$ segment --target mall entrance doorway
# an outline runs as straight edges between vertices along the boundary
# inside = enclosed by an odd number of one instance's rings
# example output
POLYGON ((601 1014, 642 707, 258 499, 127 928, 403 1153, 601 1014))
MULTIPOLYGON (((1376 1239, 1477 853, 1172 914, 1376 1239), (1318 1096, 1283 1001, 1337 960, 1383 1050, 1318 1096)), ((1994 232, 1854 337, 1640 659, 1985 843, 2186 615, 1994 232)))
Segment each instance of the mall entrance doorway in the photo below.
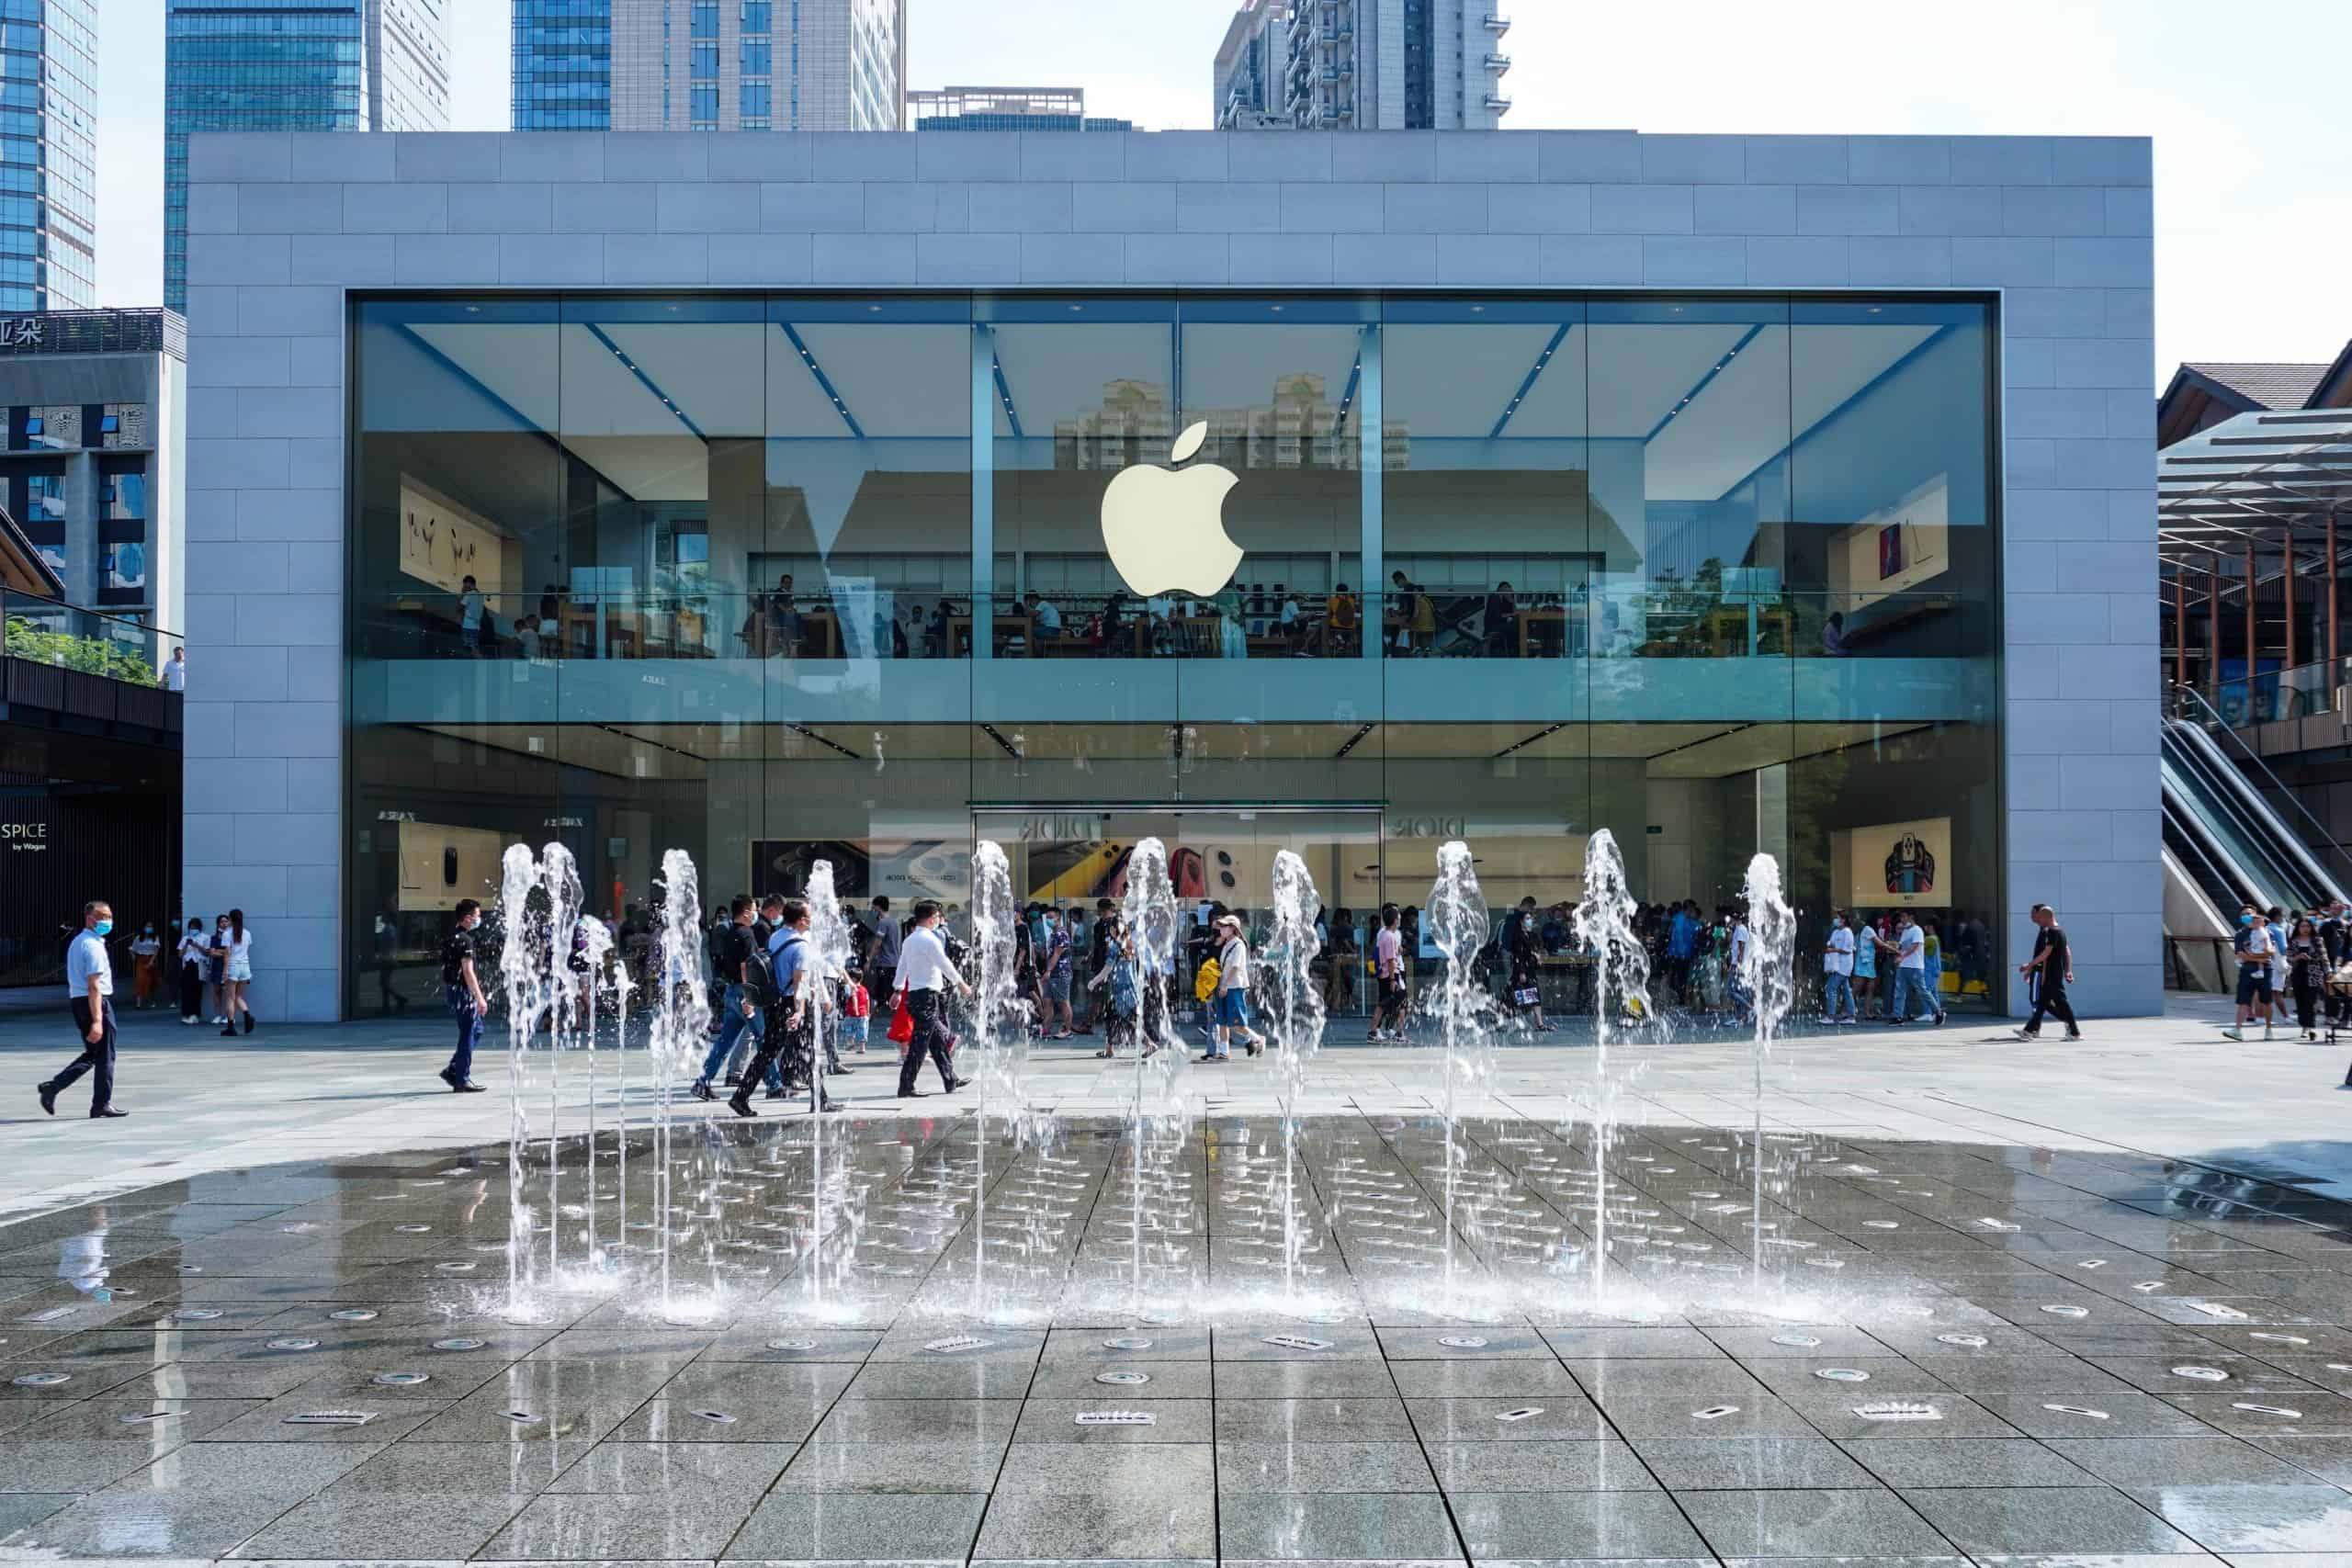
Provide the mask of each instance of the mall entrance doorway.
MULTIPOLYGON (((1055 806, 975 808, 974 840, 994 840, 1007 853, 1016 904, 1082 908, 1091 922, 1099 898, 1123 898, 1133 849, 1141 839, 1156 836, 1165 846, 1188 937, 1205 937, 1208 920, 1219 908, 1242 914, 1255 943, 1272 924, 1272 867, 1281 850, 1294 851, 1305 863, 1325 906, 1326 953, 1315 969, 1333 1017, 1360 1017, 1372 1000, 1364 978, 1363 931, 1384 898, 1383 814, 1379 807, 1090 807, 1055 806)), ((1181 958, 1180 992, 1188 997, 1196 953, 1181 958)))

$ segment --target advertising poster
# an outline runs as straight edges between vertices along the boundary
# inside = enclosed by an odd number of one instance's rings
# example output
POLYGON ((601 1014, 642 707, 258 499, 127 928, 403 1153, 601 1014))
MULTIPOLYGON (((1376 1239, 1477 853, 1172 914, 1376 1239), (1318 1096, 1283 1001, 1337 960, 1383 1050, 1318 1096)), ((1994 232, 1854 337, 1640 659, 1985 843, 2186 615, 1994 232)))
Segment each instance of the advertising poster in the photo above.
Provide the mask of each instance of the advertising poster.
POLYGON ((1941 817, 1835 831, 1831 836, 1834 878, 1848 908, 1949 908, 1951 902, 1947 882, 1951 862, 1951 818, 1941 817))
POLYGON ((503 876, 502 857, 510 835, 489 829, 404 821, 398 823, 400 879, 398 906, 401 911, 449 910, 462 898, 472 897, 490 905, 499 898, 503 876))

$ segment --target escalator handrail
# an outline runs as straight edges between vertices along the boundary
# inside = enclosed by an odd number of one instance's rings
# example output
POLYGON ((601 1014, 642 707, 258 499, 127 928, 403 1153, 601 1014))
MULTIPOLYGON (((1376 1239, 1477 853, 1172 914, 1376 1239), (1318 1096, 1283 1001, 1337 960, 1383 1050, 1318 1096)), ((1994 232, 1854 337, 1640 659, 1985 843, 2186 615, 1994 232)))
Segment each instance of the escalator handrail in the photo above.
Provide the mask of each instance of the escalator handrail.
POLYGON ((2267 908, 2278 899, 2262 885, 2261 878, 2249 874, 2229 850, 2198 818, 2192 803, 2174 801, 2177 787, 2167 779, 2162 808, 2164 816, 2194 852, 2199 861, 2236 904, 2251 903, 2257 908, 2267 908))
POLYGON ((2217 793, 2206 805, 2225 811, 2246 836, 2248 844, 2265 854, 2284 884, 2305 884, 2304 891, 2315 898, 2342 897, 2342 884, 2329 874, 2269 804, 2256 784, 2224 754, 2220 747, 2194 723, 2176 720, 2167 723, 2176 761, 2187 768, 2207 790, 2217 793))
POLYGON ((2273 817, 2267 823, 2253 816, 2248 804, 2253 790, 2217 750, 2193 741, 2194 729, 2184 725, 2163 735, 2159 776, 2171 784, 2185 817, 2228 863, 2243 886, 2254 892, 2257 908, 2301 904, 2320 895, 2320 879, 2308 868, 2288 863, 2277 851, 2287 835, 2273 817))
MULTIPOLYGON (((2204 716, 2204 722, 2190 727, 2208 733, 2216 729, 2227 734, 2234 747, 2302 820, 2315 839, 2312 840, 2333 852, 2336 863, 2352 871, 2352 854, 2309 811, 2234 728, 2223 720, 2200 691, 2190 685, 2176 684, 2175 694, 2187 696, 2204 716)), ((2345 897, 2346 890, 2313 859, 2311 869, 2320 876, 2331 897, 2345 897)), ((2290 835, 2289 840, 2311 860, 2309 844, 2290 835)))
POLYGON ((2203 872, 2205 879, 2199 886, 2210 901, 2217 891, 2222 895, 2221 906, 2233 900, 2243 903, 2249 889, 2240 886, 2231 873, 2216 861, 2177 804, 2168 798, 2162 803, 2161 811, 2165 826, 2171 830, 2170 837, 2178 840, 2176 851, 2185 849, 2195 863, 2184 863, 2184 870, 2203 872))

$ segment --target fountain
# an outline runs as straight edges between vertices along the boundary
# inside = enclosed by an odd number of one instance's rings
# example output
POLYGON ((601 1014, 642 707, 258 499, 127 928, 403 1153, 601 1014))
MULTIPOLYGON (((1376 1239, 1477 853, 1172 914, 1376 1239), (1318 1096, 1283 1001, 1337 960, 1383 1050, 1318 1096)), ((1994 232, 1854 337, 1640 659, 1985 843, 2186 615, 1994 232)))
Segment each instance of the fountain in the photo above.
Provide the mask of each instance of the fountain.
POLYGON ((1183 1120, 1181 1091, 1186 1051, 1174 1025, 1170 990, 1182 938, 1181 919, 1164 843, 1154 836, 1137 841, 1129 858, 1124 911, 1141 972, 1141 997, 1136 1029, 1136 1046, 1128 1122, 1131 1160, 1131 1311, 1139 1315, 1143 1309, 1146 1240, 1147 1145, 1156 1134, 1181 1133, 1183 1120))
POLYGON ((1493 1051, 1491 1000, 1475 973, 1475 964, 1491 931, 1489 916, 1476 877, 1473 854, 1465 842, 1453 840, 1440 848, 1438 872, 1424 915, 1446 966, 1439 995, 1445 1065, 1442 1111, 1445 1141, 1443 1281, 1448 1303, 1455 1297, 1456 1242, 1453 1222, 1460 1156, 1457 1093, 1462 1084, 1483 1085, 1490 1068, 1493 1051))
POLYGON ((665 1312, 671 1304, 672 1097, 679 1066, 703 1053, 710 1017, 708 995, 703 972, 702 917, 697 875, 693 861, 683 849, 665 850, 662 863, 659 935, 652 967, 655 993, 647 1045, 653 1079, 656 1227, 660 1257, 660 1296, 665 1312))
POLYGON ((1752 1258, 1755 1280, 1761 1283, 1763 1258, 1765 1141, 1763 1127, 1763 1088, 1765 1069, 1774 1037, 1793 1003, 1794 916, 1781 891, 1781 868, 1770 854, 1758 852, 1749 862, 1745 885, 1747 943, 1738 956, 1737 976, 1753 1018, 1752 1049, 1754 1105, 1752 1258))
POLYGON ((1312 965, 1321 945, 1315 925, 1321 900, 1304 859, 1286 848, 1277 852, 1272 868, 1273 925, 1268 957, 1275 976, 1276 993, 1272 1016, 1277 1033, 1275 1044, 1283 1131, 1282 1179, 1280 1185, 1283 1234, 1283 1286, 1286 1298, 1295 1301, 1303 1240, 1295 1184, 1298 1161, 1298 1103, 1304 1086, 1306 1064, 1319 1048, 1327 1021, 1324 1000, 1312 977, 1312 965))
POLYGON ((1616 1123, 1616 1085, 1610 1077, 1609 1046, 1621 1020, 1633 1028, 1656 1020, 1657 1014, 1648 991, 1649 965, 1647 951, 1633 926, 1638 905, 1631 892, 1623 855, 1611 830, 1602 827, 1592 833, 1586 847, 1581 900, 1572 915, 1575 934, 1594 958, 1596 1048, 1591 1123, 1595 1215, 1591 1259, 1592 1291, 1596 1303, 1605 1295, 1608 1256, 1609 1156, 1616 1123))

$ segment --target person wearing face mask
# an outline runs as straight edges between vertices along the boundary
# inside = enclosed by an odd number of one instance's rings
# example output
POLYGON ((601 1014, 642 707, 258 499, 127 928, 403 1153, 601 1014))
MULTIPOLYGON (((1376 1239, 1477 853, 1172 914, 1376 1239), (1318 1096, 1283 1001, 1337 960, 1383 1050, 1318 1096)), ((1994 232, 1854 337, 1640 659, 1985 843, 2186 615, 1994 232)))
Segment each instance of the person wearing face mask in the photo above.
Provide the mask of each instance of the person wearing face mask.
POLYGON ((1857 1024, 1860 1021, 1850 978, 1856 948, 1856 939, 1842 910, 1835 910, 1824 949, 1823 1012, 1825 1021, 1839 1024, 1857 1024))
POLYGON ((143 925, 140 932, 129 945, 134 960, 134 1009, 143 1011, 150 1006, 160 987, 160 957, 161 944, 153 921, 143 925))
POLYGON ((1513 1009, 1525 1016, 1533 1033, 1552 1032, 1553 1027, 1544 1017, 1540 999, 1535 901, 1531 895, 1521 900, 1503 936, 1508 963, 1508 998, 1513 1009))
POLYGON ((454 1093, 483 1092, 483 1087, 469 1078, 473 1053, 479 1044, 488 1007, 478 972, 474 931, 481 920, 480 902, 467 897, 457 904, 455 930, 443 947, 442 973, 446 998, 457 1026, 456 1049, 439 1076, 454 1093))
POLYGON ((2222 1032, 2227 1038, 2243 1042, 2245 1029, 2259 1015, 2264 1024, 2264 1040, 2271 1039, 2271 1010, 2275 996, 2276 947, 2268 926, 2251 904, 2242 908, 2233 945, 2239 964, 2236 989, 2237 1021, 2235 1027, 2222 1032))
POLYGON ((86 1072, 95 1072, 89 1116, 93 1119, 121 1117, 128 1113, 111 1104, 116 1048, 116 1021, 110 1002, 114 980, 105 940, 113 928, 111 907, 104 900, 92 900, 85 905, 83 930, 72 940, 67 955, 67 987, 76 1030, 82 1044, 81 1054, 54 1077, 37 1085, 39 1100, 45 1114, 55 1115, 57 1096, 86 1072))

